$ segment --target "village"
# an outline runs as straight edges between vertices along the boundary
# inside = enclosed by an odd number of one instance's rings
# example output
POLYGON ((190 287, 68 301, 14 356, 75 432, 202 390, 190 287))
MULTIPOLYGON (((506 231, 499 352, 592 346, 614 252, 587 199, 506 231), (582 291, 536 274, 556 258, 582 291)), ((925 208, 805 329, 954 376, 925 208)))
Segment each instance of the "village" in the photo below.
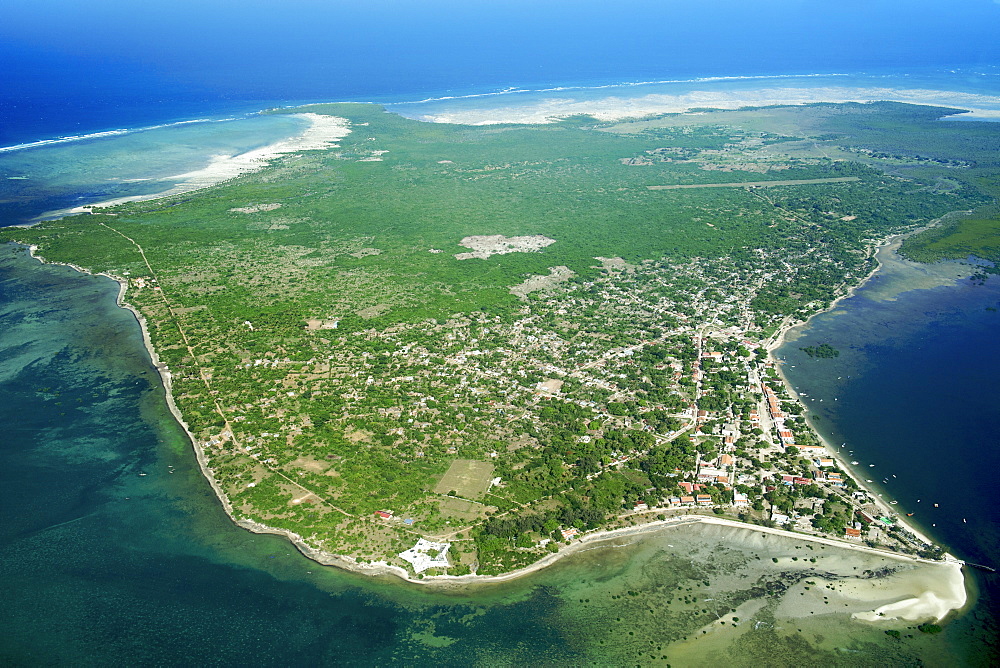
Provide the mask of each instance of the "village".
POLYGON ((340 517, 335 530, 313 536, 329 552, 369 553, 368 562, 407 564, 416 574, 484 572, 484 555, 498 571, 530 562, 587 532, 683 514, 710 513, 748 522, 911 552, 928 548, 899 528, 888 508, 857 484, 805 420, 803 404, 789 395, 769 351, 790 319, 761 329, 764 318, 750 306, 761 286, 777 281, 797 262, 786 256, 761 259, 760 268, 747 276, 721 262, 631 264, 602 257, 597 279, 567 278, 518 295, 524 304, 512 320, 479 312, 449 320, 338 335, 336 313, 308 332, 314 353, 303 361, 274 356, 247 360, 238 368, 270 385, 263 400, 233 406, 230 428, 243 434, 213 438, 204 444, 213 466, 240 465, 226 492, 235 500, 255 494, 254 509, 262 508, 260 488, 277 481, 268 521, 279 525, 282 517, 340 517), (336 427, 337 438, 320 446, 298 447, 319 424, 336 427), (369 491, 387 483, 386 475, 408 482, 379 493, 380 505, 365 511, 369 491), (588 507, 601 498, 594 512, 557 517, 565 502, 588 507), (358 451, 378 455, 380 466, 360 466, 358 451), (527 522, 515 535, 490 535, 491 527, 510 534, 510 521, 527 522), (429 559, 416 541, 429 541, 441 557, 429 559), (268 431, 246 432, 248 424, 269 424, 268 431), (654 458, 674 463, 668 471, 654 458), (323 403, 337 407, 324 415, 323 403))
POLYGON ((429 144, 401 135, 376 112, 351 108, 366 119, 364 143, 324 156, 299 156, 281 169, 309 169, 301 201, 271 191, 274 181, 248 182, 242 205, 211 214, 233 241, 208 246, 195 258, 187 247, 171 246, 172 261, 152 259, 112 216, 97 225, 123 260, 107 270, 127 284, 127 300, 142 314, 170 386, 173 407, 190 431, 203 469, 234 521, 285 533, 312 549, 364 567, 382 563, 414 575, 500 575, 536 563, 571 543, 607 530, 684 516, 709 516, 921 555, 937 554, 892 513, 892 502, 864 489, 838 451, 817 435, 809 412, 783 380, 775 350, 788 328, 829 307, 876 268, 873 249, 889 235, 924 224, 929 211, 956 209, 953 192, 912 191, 912 183, 861 164, 818 156, 813 147, 776 135, 717 126, 573 125, 581 140, 569 157, 562 142, 538 143, 534 132, 481 153, 496 137, 476 134, 475 147, 449 129, 429 144), (373 193, 405 193, 391 214, 371 205, 373 193), (346 179, 335 197, 326 194, 331 173, 346 179), (435 188, 412 188, 417 172, 435 188), (463 197, 441 197, 436 187, 456 189, 463 197), (498 210, 509 225, 487 223, 498 210), (783 180, 759 180, 777 170, 783 180))

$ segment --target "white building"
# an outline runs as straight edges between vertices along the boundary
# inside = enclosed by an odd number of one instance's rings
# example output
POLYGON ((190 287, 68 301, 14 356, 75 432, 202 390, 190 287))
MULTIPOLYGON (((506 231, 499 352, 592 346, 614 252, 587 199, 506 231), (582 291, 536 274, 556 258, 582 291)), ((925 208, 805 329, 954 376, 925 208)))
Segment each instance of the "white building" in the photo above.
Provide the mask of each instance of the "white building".
POLYGON ((439 567, 447 569, 450 565, 446 556, 451 543, 436 543, 420 538, 414 546, 398 555, 403 559, 412 564, 415 572, 420 573, 430 568, 439 567))

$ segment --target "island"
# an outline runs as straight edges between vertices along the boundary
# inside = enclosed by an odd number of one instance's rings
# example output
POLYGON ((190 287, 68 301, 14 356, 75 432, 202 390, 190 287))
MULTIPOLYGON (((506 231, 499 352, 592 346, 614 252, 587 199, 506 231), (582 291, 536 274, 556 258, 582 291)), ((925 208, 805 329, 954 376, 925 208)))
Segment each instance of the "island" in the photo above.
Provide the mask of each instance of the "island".
POLYGON ((909 234, 903 251, 946 257, 947 234, 969 241, 956 222, 943 233, 935 222, 959 210, 979 229, 992 223, 997 157, 977 124, 938 121, 961 110, 887 103, 848 103, 678 114, 610 121, 580 115, 539 125, 500 123, 475 126, 419 122, 364 104, 329 104, 269 113, 306 113, 329 131, 318 148, 299 143, 237 170, 238 178, 145 201, 117 202, 25 228, 0 229, 0 240, 25 244, 36 256, 120 281, 120 303, 136 312, 175 414, 189 434, 202 469, 233 521, 253 531, 282 533, 316 561, 373 573, 392 573, 415 582, 464 582, 517 576, 600 538, 691 521, 732 524, 927 561, 951 559, 857 477, 837 446, 823 440, 771 354, 789 328, 834 305, 877 269, 876 248, 909 234))

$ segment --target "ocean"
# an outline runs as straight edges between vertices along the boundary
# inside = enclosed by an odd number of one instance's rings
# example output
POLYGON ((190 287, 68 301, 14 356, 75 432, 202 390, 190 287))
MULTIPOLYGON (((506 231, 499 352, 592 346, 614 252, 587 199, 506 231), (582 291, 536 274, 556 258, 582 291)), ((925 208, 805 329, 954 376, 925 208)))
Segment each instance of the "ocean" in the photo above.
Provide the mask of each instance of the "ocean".
MULTIPOLYGON (((162 387, 146 356, 134 317, 115 306, 116 283, 31 260, 22 249, 4 248, 0 254, 0 464, 0 576, 4 589, 0 664, 96 664, 343 665, 578 665, 599 656, 588 643, 604 627, 616 629, 618 646, 652 643, 671 618, 661 602, 663 583, 692 568, 676 540, 660 536, 622 549, 587 553, 521 582, 468 592, 433 593, 386 579, 372 579, 314 565, 282 538, 250 534, 231 524, 202 476, 181 430, 165 410, 162 387), (646 604, 618 627, 608 621, 618 605, 597 607, 598 595, 615 602, 626 591, 646 604)), ((817 317, 780 351, 789 379, 806 395, 817 425, 833 442, 845 444, 861 473, 959 557, 996 566, 1000 513, 995 506, 997 458, 1000 354, 995 345, 1000 289, 995 277, 980 286, 958 277, 969 269, 957 263, 930 279, 912 266, 879 275, 833 312, 817 317), (798 349, 826 341, 842 351, 836 360, 809 360, 798 349)), ((180 96, 172 102, 89 108, 48 121, 6 110, 0 161, 0 225, 24 224, 70 207, 165 190, 215 157, 250 151, 302 131, 299 119, 256 115, 255 109, 320 100, 273 95, 253 101, 180 96)), ((376 101, 412 118, 472 114, 503 108, 514 114, 547 113, 568 101, 589 104, 610 96, 679 98, 706 91, 715 99, 752 100, 756 92, 806 87, 835 97, 847 90, 948 91, 988 112, 1000 110, 997 68, 971 66, 900 74, 863 72, 772 77, 707 75, 627 80, 567 75, 523 85, 496 72, 488 85, 467 81, 449 88, 425 81, 389 84, 332 98, 376 101)), ((971 572, 977 601, 939 640, 962 663, 988 665, 995 656, 1000 589, 996 576, 971 572)), ((858 665, 904 661, 872 652, 858 665)), ((943 104, 948 95, 918 93, 928 103, 943 104)))

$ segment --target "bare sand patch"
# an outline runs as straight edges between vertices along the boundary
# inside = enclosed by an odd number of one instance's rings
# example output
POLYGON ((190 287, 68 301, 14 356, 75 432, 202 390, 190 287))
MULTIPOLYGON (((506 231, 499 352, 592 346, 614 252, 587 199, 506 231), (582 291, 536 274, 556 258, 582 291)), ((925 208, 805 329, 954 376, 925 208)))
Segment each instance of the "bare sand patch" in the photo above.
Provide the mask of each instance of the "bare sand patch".
POLYGON ((316 318, 307 320, 307 329, 311 330, 330 329, 337 329, 340 320, 334 319, 321 320, 323 319, 314 319, 316 318))
POLYGON ((296 468, 318 473, 322 473, 331 465, 306 456, 301 456, 289 463, 289 467, 296 468))
POLYGON ((576 274, 566 266, 550 267, 550 274, 546 276, 531 276, 519 285, 515 286, 510 289, 510 293, 518 297, 523 301, 527 301, 527 295, 533 292, 546 290, 554 287, 560 283, 565 281, 576 274))
POLYGON ((888 580, 885 592, 901 599, 894 602, 884 604, 872 610, 853 614, 855 618, 871 621, 878 621, 898 619, 909 621, 921 621, 929 618, 940 622, 950 611, 962 608, 968 600, 960 564, 950 562, 941 565, 933 570, 927 569, 898 574, 888 580))
POLYGON ((537 384, 537 389, 542 392, 553 393, 559 393, 564 383, 564 381, 556 379, 548 379, 537 384))
POLYGON ((283 206, 279 203, 267 203, 265 204, 260 204, 243 207, 237 207, 229 209, 230 212, 242 213, 249 214, 261 212, 266 212, 275 210, 283 206))
POLYGON ((458 244, 469 249, 473 252, 456 254, 455 257, 460 260, 477 258, 486 259, 492 255, 498 255, 516 252, 535 252, 552 244, 555 240, 539 235, 512 237, 506 237, 502 235, 476 235, 463 238, 458 244))
POLYGON ((570 96, 544 98, 520 104, 491 108, 463 108, 458 104, 452 109, 424 115, 421 120, 470 125, 487 125, 507 123, 541 124, 555 122, 574 115, 588 115, 605 122, 670 113, 701 113, 693 110, 706 109, 736 110, 747 107, 792 106, 822 102, 830 103, 888 101, 962 108, 971 110, 964 117, 999 117, 1000 111, 996 107, 999 98, 993 96, 940 90, 879 87, 818 86, 808 87, 781 87, 774 86, 752 90, 732 91, 696 90, 677 94, 657 93, 642 95, 623 89, 621 94, 592 99, 575 98, 570 96))

